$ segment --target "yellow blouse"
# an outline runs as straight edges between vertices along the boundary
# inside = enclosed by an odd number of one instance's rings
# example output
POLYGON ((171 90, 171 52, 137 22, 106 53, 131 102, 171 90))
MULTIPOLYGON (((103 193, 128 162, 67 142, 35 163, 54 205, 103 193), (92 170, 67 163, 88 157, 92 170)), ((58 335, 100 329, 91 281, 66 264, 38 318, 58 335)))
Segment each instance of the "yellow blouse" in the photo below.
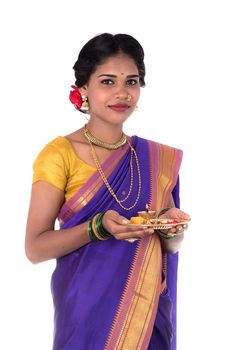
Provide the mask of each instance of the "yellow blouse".
POLYGON ((87 181, 95 172, 96 168, 86 163, 78 157, 71 143, 64 137, 59 136, 47 144, 38 155, 33 165, 33 183, 40 180, 45 181, 64 191, 66 201, 74 195, 87 181))

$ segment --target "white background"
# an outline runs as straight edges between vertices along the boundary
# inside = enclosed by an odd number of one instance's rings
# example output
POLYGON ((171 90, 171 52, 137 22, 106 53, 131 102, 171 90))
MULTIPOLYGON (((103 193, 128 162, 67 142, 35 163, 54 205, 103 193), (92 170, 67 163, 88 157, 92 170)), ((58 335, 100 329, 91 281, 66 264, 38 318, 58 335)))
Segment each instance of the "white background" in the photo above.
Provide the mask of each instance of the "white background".
POLYGON ((24 242, 25 226, 29 202, 33 161, 41 148, 56 136, 69 133, 84 125, 85 119, 73 108, 68 99, 70 86, 74 81, 72 68, 80 49, 87 40, 100 32, 128 33, 136 37, 144 47, 146 56, 146 86, 142 91, 139 109, 125 125, 125 132, 156 140, 185 150, 181 173, 181 207, 193 217, 180 254, 178 302, 178 350, 229 349, 233 346, 233 269, 232 255, 233 237, 232 213, 233 199, 233 128, 231 124, 234 114, 233 98, 234 94, 234 58, 233 39, 234 27, 232 1, 199 0, 195 1, 115 1, 25 1, 8 1, 2 2, 0 8, 1 58, 0 70, 1 96, 1 237, 0 267, 1 271, 0 308, 0 349, 51 350, 53 326, 53 309, 50 291, 50 276, 55 264, 51 261, 33 266, 24 257, 24 242))

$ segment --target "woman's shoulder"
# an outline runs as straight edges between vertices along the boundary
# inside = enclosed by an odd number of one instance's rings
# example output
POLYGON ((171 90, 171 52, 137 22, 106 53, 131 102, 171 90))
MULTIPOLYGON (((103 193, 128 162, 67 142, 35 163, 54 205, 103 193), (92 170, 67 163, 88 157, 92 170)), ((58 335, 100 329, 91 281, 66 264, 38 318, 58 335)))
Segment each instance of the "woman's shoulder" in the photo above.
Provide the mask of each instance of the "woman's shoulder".
POLYGON ((63 137, 59 136, 54 139, 48 142, 41 150, 34 161, 33 166, 33 183, 39 180, 44 180, 42 181, 48 182, 62 190, 64 190, 69 172, 69 163, 67 155, 66 157, 67 149, 67 142, 63 137))
POLYGON ((57 136, 57 137, 51 140, 47 143, 44 146, 41 150, 40 153, 47 154, 54 154, 67 155, 68 151, 70 151, 71 147, 71 146, 68 140, 63 136, 57 136))
POLYGON ((72 153, 71 146, 66 138, 62 136, 57 136, 57 137, 48 142, 39 152, 34 161, 34 166, 35 168, 38 164, 46 166, 49 164, 55 164, 60 165, 66 168, 68 167, 72 153))
POLYGON ((49 141, 44 147, 44 149, 47 148, 53 148, 59 150, 57 151, 69 148, 69 141, 65 138, 67 137, 61 136, 57 136, 57 137, 49 141))

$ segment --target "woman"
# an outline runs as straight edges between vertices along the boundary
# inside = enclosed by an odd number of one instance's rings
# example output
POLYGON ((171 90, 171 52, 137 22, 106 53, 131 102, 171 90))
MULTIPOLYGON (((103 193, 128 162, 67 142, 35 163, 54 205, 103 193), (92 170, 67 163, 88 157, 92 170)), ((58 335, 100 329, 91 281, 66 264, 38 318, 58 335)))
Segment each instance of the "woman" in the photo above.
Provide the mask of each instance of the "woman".
POLYGON ((136 108, 145 74, 143 47, 132 37, 124 34, 113 35, 105 33, 90 40, 82 49, 74 66, 76 82, 70 95, 70 99, 77 109, 90 115, 87 125, 71 134, 51 141, 41 152, 34 163, 34 174, 26 237, 26 255, 34 263, 56 258, 58 263, 52 277, 52 289, 55 311, 55 321, 54 350, 69 349, 99 350, 104 349, 175 349, 175 307, 177 251, 183 238, 184 226, 180 225, 168 231, 155 232, 153 228, 129 224, 129 219, 147 208, 156 211, 163 217, 185 220, 189 220, 189 215, 179 210, 178 183, 178 173, 183 153, 179 150, 137 137, 126 136, 122 130, 123 124, 136 108), (53 228, 57 216, 62 228, 58 231, 53 228))

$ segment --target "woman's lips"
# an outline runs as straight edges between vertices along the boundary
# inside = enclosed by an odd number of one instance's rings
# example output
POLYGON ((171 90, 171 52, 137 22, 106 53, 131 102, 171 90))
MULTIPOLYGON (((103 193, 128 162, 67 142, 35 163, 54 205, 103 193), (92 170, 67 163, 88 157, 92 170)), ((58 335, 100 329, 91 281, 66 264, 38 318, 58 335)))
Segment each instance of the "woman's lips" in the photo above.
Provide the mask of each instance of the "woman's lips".
POLYGON ((109 109, 110 108, 115 111, 119 112, 123 112, 129 108, 130 107, 126 104, 117 104, 113 105, 109 105, 109 109))

